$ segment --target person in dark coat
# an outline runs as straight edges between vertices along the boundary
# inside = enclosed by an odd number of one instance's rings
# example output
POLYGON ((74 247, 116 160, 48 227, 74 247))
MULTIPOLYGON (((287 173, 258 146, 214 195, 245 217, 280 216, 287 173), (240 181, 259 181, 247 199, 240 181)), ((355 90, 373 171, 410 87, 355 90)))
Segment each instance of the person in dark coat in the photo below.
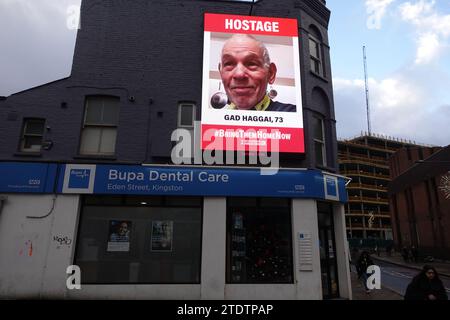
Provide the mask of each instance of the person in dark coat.
POLYGON ((431 266, 425 265, 422 270, 418 275, 414 277, 412 281, 408 286, 405 295, 404 299, 407 300, 421 301, 428 300, 448 300, 446 290, 435 269, 431 266))
POLYGON ((356 264, 356 268, 358 275, 358 279, 361 279, 366 290, 366 293, 370 293, 370 291, 367 285, 368 276, 367 271, 368 267, 374 264, 368 252, 367 251, 363 251, 360 256, 356 264))

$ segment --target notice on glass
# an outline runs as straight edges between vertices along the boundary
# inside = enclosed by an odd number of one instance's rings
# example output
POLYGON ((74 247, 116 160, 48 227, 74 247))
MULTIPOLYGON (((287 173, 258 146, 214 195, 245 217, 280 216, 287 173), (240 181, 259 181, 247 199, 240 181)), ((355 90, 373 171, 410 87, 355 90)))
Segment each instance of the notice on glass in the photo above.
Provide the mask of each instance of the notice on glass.
POLYGON ((131 229, 132 221, 115 220, 111 220, 109 224, 109 231, 107 248, 107 252, 129 252, 130 248, 130 243, 131 229))
POLYGON ((173 248, 173 221, 153 221, 152 224, 151 247, 151 251, 158 252, 171 252, 173 248))

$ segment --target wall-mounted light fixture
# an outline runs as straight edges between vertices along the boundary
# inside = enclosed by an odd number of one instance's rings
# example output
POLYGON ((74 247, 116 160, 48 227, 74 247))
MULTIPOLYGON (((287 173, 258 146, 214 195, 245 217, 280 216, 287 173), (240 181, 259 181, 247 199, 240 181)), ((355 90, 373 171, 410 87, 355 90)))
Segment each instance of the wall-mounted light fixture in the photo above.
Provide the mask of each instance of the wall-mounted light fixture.
POLYGON ((47 140, 43 142, 42 147, 43 149, 48 151, 49 150, 53 147, 54 144, 52 140, 47 140))

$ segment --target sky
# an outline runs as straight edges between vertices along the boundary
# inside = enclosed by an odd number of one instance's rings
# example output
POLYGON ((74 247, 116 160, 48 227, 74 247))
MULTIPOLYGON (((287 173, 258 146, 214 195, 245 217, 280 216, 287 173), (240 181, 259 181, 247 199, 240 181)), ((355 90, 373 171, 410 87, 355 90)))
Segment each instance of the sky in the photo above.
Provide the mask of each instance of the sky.
MULTIPOLYGON (((369 82, 372 132, 386 136, 414 141, 418 143, 445 146, 450 144, 450 0, 327 0, 327 6, 332 12, 329 28, 329 40, 338 138, 345 139, 356 136, 367 130, 366 102, 365 97, 363 56, 362 47, 366 47, 369 82)), ((42 84, 69 76, 71 69, 77 29, 76 6, 80 5, 81 0, 0 0, 0 96, 4 96, 42 84)))

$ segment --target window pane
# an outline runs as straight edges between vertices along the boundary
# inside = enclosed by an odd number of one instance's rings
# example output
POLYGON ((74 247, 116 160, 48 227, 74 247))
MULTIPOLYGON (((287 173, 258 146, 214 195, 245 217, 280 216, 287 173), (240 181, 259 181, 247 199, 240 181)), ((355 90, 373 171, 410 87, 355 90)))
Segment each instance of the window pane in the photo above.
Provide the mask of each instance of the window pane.
POLYGON ((44 128, 45 120, 42 120, 35 119, 31 120, 26 120, 25 129, 25 134, 32 134, 43 135, 44 131, 44 128))
POLYGON ((81 223, 77 243, 77 250, 76 263, 83 271, 81 275, 83 283, 112 284, 116 283, 157 284, 184 284, 200 282, 201 232, 201 208, 139 207, 111 206, 100 207, 86 206, 82 209, 81 223), (124 239, 111 236, 115 233, 114 227, 124 222, 128 224, 130 231, 124 239))
POLYGON ((323 73, 321 73, 321 69, 320 62, 319 61, 312 58, 310 59, 311 63, 311 70, 316 73, 320 75, 323 73))
POLYGON ((315 141, 315 147, 316 163, 319 165, 325 165, 324 161, 323 148, 323 143, 315 141))
POLYGON ((318 49, 318 45, 314 40, 310 39, 309 38, 309 43, 310 55, 318 59, 319 59, 319 53, 318 55, 319 50, 318 49))
POLYGON ((90 124, 101 124, 102 122, 102 114, 103 102, 101 97, 89 97, 87 98, 86 107, 86 118, 85 123, 90 124))
POLYGON ((315 71, 317 74, 322 75, 322 70, 321 66, 320 61, 316 61, 316 67, 315 71))
POLYGON ((97 154, 99 151, 100 140, 101 134, 101 129, 99 128, 87 127, 83 129, 82 133, 80 151, 81 154, 97 154))
POLYGON ((316 68, 316 62, 315 60, 311 58, 310 61, 311 66, 311 70, 316 73, 317 73, 316 68))
POLYGON ((30 136, 26 136, 24 139, 23 148, 22 146, 22 151, 37 152, 41 151, 42 141, 42 137, 30 136))
POLYGON ((194 105, 180 105, 181 110, 180 113, 180 125, 183 126, 193 126, 193 120, 194 122, 193 115, 194 105))
POLYGON ((325 140, 323 138, 323 121, 320 119, 315 117, 313 118, 314 134, 314 139, 316 139, 321 141, 325 140))
POLYGON ((102 131, 100 144, 100 148, 99 152, 102 154, 114 154, 115 150, 116 141, 117 129, 115 128, 103 128, 102 131))
POLYGON ((232 283, 262 284, 267 283, 293 283, 292 248, 292 236, 290 212, 290 206, 285 208, 243 207, 242 208, 228 207, 227 214, 228 227, 227 230, 228 241, 227 256, 227 282, 232 283))
POLYGON ((113 125, 117 125, 119 120, 120 102, 121 101, 117 98, 111 97, 106 97, 104 98, 103 119, 102 123, 105 124, 113 125))

